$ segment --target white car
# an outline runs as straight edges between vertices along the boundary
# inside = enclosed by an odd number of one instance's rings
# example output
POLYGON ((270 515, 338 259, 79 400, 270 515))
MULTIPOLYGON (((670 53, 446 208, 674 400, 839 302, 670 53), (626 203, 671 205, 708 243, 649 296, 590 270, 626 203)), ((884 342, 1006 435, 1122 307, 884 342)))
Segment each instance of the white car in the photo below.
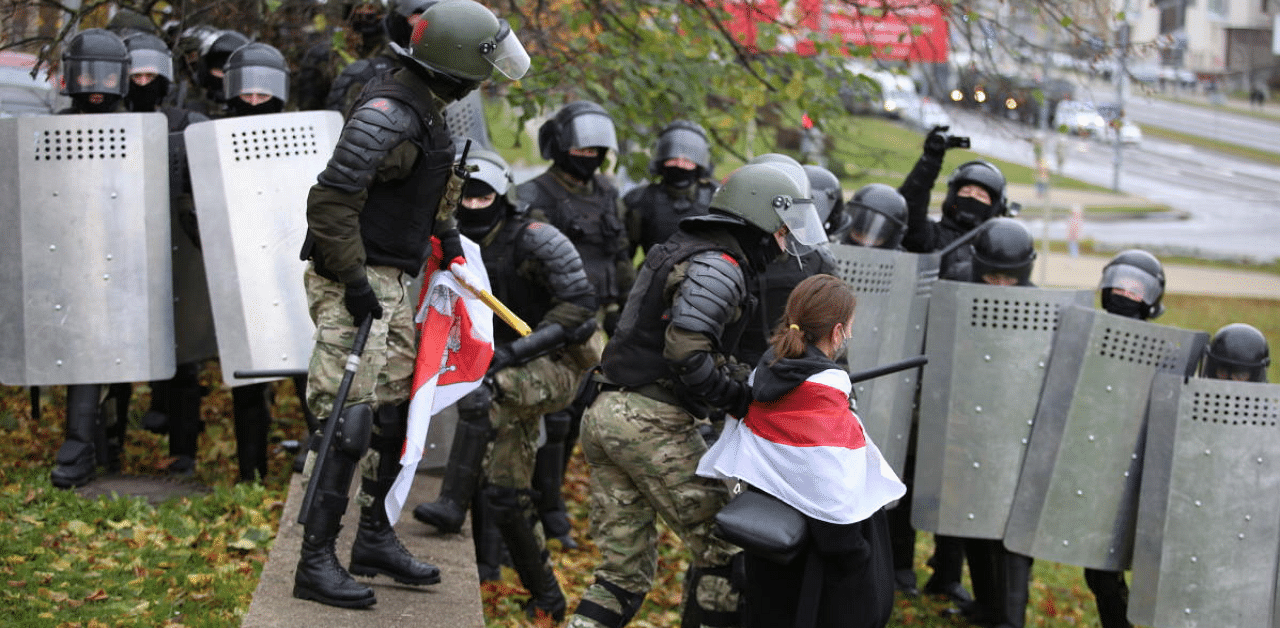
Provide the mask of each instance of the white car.
POLYGON ((1106 132, 1107 124, 1104 118, 1093 103, 1084 101, 1064 100, 1058 104, 1054 117, 1054 124, 1058 129, 1071 135, 1086 137, 1100 137, 1106 132))

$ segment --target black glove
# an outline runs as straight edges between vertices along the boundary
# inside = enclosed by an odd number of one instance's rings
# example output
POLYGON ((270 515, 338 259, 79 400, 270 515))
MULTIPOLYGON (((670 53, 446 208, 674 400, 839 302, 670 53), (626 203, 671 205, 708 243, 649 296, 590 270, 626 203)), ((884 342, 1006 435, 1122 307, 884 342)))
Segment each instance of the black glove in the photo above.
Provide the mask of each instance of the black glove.
POLYGON ((439 239, 441 244, 442 258, 442 268, 448 269, 455 260, 465 263, 466 259, 461 244, 459 232, 456 228, 450 229, 439 235, 439 239))
POLYGON ((924 154, 936 157, 942 160, 948 147, 948 135, 946 132, 950 126, 940 125, 933 128, 926 137, 924 144, 924 154))
POLYGON ((508 343, 495 346, 488 373, 493 374, 513 364, 516 359, 508 343))
POLYGON ((367 279, 362 278, 358 283, 351 283, 346 285, 344 295, 344 305, 353 318, 356 324, 360 324, 367 315, 379 320, 383 314, 383 310, 374 292, 367 279))

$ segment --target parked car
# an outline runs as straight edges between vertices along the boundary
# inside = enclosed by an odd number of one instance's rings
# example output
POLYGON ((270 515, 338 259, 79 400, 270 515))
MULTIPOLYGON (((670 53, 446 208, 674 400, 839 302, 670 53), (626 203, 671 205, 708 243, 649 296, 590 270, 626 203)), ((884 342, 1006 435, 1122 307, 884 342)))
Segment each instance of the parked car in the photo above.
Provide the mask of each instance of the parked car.
POLYGON ((0 51, 0 117, 9 117, 52 114, 55 110, 59 90, 50 80, 46 71, 42 69, 33 77, 31 71, 36 66, 37 58, 33 55, 12 51, 0 51))
POLYGON ((936 126, 952 126, 953 123, 949 115, 939 103, 929 98, 925 97, 919 100, 918 108, 903 111, 902 118, 921 130, 927 131, 936 126))
POLYGON ((1087 101, 1063 100, 1057 106, 1054 116, 1054 124, 1059 131, 1072 135, 1082 137, 1101 137, 1107 129, 1107 121, 1093 103, 1087 101))

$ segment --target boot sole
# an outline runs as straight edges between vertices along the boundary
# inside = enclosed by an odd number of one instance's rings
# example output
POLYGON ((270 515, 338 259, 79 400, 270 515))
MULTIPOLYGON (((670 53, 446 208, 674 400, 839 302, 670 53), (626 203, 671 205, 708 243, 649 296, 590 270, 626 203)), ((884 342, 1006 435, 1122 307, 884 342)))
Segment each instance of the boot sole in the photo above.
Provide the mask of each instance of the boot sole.
POLYGON ((435 527, 439 533, 455 534, 461 532, 462 522, 460 522, 456 525, 446 525, 436 520, 419 515, 415 510, 413 514, 414 519, 424 524, 435 527))
POLYGON ((292 596, 299 599, 315 601, 332 606, 346 608, 366 608, 376 603, 376 596, 371 592, 367 598, 351 599, 337 599, 322 595, 308 588, 295 585, 292 596))
POLYGON ((408 578, 390 571, 375 567, 368 567, 352 564, 348 570, 352 575, 356 575, 368 577, 375 577, 379 575, 384 575, 391 578, 396 582, 401 584, 416 585, 428 585, 437 584, 442 581, 438 573, 433 576, 422 578, 408 578))

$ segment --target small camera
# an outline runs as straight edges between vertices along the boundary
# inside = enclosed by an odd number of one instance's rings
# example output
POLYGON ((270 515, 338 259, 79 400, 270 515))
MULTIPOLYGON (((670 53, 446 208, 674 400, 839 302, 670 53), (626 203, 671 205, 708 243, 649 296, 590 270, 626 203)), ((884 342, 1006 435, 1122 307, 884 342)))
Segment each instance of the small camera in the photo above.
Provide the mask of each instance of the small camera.
POLYGON ((947 148, 970 148, 970 138, 966 136, 959 136, 947 135, 947 148))

